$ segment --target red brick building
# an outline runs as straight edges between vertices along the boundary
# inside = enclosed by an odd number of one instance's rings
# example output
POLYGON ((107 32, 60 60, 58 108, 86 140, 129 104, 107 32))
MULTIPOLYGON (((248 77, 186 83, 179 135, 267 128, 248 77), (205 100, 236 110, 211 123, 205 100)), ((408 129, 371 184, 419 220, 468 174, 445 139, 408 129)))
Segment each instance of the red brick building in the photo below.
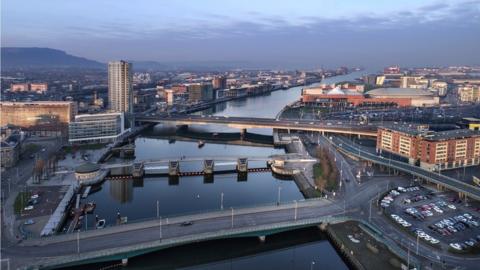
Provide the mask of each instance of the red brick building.
POLYGON ((377 152, 387 151, 403 157, 408 158, 410 163, 419 165, 430 170, 440 170, 477 165, 480 165, 480 132, 468 129, 451 130, 439 132, 430 131, 420 126, 412 127, 396 126, 392 127, 382 127, 377 130, 377 152))

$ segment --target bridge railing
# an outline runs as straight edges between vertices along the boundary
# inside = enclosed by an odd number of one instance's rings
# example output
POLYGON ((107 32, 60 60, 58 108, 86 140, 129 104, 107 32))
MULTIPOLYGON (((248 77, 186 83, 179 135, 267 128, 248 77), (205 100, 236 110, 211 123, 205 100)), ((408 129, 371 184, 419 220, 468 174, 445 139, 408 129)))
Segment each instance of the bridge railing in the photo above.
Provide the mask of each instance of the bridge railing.
MULTIPOLYGON (((128 222, 123 224, 112 224, 104 226, 110 228, 122 226, 126 226, 130 224, 136 224, 146 222, 157 221, 161 218, 163 224, 167 225, 166 220, 185 217, 185 219, 193 218, 193 220, 200 220, 209 216, 223 216, 230 215, 233 207, 234 214, 251 213, 259 211, 263 208, 270 208, 270 210, 294 209, 296 201, 298 209, 311 203, 320 202, 328 202, 323 198, 310 198, 308 199, 303 199, 288 201, 284 201, 277 204, 277 202, 271 202, 254 204, 242 206, 228 206, 221 209, 221 207, 215 208, 204 209, 196 211, 189 211, 173 214, 162 215, 158 218, 154 215, 150 217, 140 218, 132 220, 128 220, 128 222)), ((60 232, 55 235, 67 235, 67 232, 60 232)), ((152 203, 152 214, 156 206, 156 204, 152 203)), ((95 228, 93 227, 83 231, 90 231, 95 230, 95 228)), ((292 212, 292 220, 294 219, 294 215, 292 212)))
POLYGON ((331 223, 342 222, 348 220, 348 217, 344 216, 324 216, 322 217, 289 221, 269 224, 256 225, 245 227, 217 230, 209 232, 193 234, 171 238, 167 238, 129 246, 124 246, 91 252, 87 251, 82 253, 53 258, 48 258, 37 262, 39 266, 46 267, 59 266, 67 264, 71 264, 77 262, 86 261, 98 258, 109 258, 122 255, 128 257, 128 253, 137 253, 142 250, 150 250, 159 249, 163 247, 171 247, 176 245, 192 243, 212 239, 216 239, 259 232, 273 231, 290 227, 298 227, 312 225, 322 223, 331 223))

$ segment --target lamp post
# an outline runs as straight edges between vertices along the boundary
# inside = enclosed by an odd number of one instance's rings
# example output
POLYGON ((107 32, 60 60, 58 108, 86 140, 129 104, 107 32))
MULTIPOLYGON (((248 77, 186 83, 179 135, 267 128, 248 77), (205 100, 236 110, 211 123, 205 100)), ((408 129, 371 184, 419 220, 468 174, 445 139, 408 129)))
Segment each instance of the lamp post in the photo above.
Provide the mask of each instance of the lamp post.
POLYGON ((233 228, 234 222, 234 210, 232 206, 231 208, 231 228, 233 228))
POLYGON ((80 253, 80 243, 79 230, 77 230, 77 253, 80 253))
POLYGON ((313 270, 314 269, 315 261, 312 261, 310 266, 310 270, 313 270))
POLYGON ((277 205, 280 205, 281 197, 281 191, 282 187, 280 185, 278 188, 277 203, 277 205))
POLYGON ((160 241, 162 238, 162 219, 163 218, 159 217, 159 235, 160 241))
POLYGON ((156 204, 156 210, 157 220, 159 217, 159 202, 157 199, 156 204))
POLYGON ((224 207, 223 204, 224 198, 224 194, 225 193, 221 192, 221 209, 222 211, 224 207))
POLYGON ((294 200, 295 205, 294 212, 294 219, 296 222, 297 218, 297 212, 298 204, 297 200, 294 200))

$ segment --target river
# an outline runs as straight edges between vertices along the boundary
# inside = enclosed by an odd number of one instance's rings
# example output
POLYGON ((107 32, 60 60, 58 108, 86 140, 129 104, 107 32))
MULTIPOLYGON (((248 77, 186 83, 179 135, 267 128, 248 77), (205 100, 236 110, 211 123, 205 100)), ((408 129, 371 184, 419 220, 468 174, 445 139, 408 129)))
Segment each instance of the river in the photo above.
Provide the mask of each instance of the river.
MULTIPOLYGON (((115 224, 118 211, 122 217, 127 215, 129 222, 155 218, 157 210, 157 200, 159 207, 159 214, 163 217, 214 210, 234 208, 264 204, 304 199, 294 181, 276 178, 269 172, 251 173, 245 179, 241 179, 235 174, 215 175, 213 180, 206 180, 203 176, 181 177, 177 182, 165 177, 147 177, 142 180, 106 180, 100 189, 88 196, 87 201, 94 201, 98 204, 94 214, 107 220, 107 225, 115 224)), ((297 269, 284 265, 285 256, 297 253, 298 269, 307 269, 312 261, 316 260, 319 268, 323 268, 319 261, 323 261, 324 269, 346 269, 345 265, 326 240, 313 238, 308 244, 291 243, 278 250, 265 251, 245 257, 232 251, 226 258, 219 258, 220 261, 188 266, 189 269, 266 269, 297 269)), ((268 156, 274 154, 284 153, 283 149, 268 147, 207 143, 199 149, 196 141, 169 140, 165 138, 171 132, 171 128, 158 125, 135 138, 135 160, 139 160, 168 158, 218 156, 268 156)), ((285 106, 300 98, 302 87, 294 87, 289 89, 276 91, 266 95, 241 99, 219 104, 213 108, 199 113, 227 116, 275 117, 285 106)), ((239 132, 233 128, 213 126, 193 126, 188 129, 197 132, 207 131, 214 132, 239 132)), ((357 78, 366 72, 356 72, 343 76, 339 76, 326 79, 325 84, 357 78)), ((181 163, 181 169, 201 168, 202 163, 181 163)), ((272 135, 272 129, 254 129, 247 132, 272 135)), ((250 161, 248 167, 265 167, 265 162, 250 161)), ((89 215, 88 226, 92 230, 95 222, 93 215, 89 215)), ((132 262, 131 269, 148 269, 149 267, 144 268, 132 262)), ((260 244, 254 243, 248 247, 253 248, 260 244)), ((222 242, 219 246, 226 245, 222 242)))

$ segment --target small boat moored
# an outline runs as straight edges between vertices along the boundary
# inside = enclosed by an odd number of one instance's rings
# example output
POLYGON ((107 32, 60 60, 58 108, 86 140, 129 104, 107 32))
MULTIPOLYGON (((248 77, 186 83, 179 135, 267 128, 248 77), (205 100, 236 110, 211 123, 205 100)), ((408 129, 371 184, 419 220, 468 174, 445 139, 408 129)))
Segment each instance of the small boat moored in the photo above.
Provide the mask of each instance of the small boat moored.
POLYGON ((104 228, 106 224, 106 220, 104 219, 100 219, 96 224, 96 228, 99 229, 100 229, 104 228))

